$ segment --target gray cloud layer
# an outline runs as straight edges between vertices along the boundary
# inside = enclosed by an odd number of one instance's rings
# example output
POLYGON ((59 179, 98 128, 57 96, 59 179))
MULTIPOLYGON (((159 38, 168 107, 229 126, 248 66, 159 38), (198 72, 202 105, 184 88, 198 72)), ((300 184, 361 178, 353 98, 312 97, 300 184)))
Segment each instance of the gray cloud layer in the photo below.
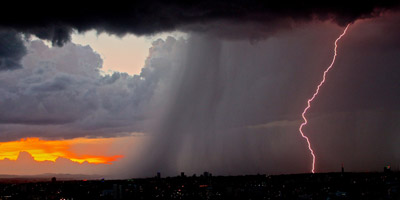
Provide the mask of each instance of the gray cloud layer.
POLYGON ((158 105, 152 103, 152 97, 157 94, 157 89, 161 86, 159 82, 168 78, 168 74, 173 72, 168 67, 169 58, 157 57, 165 50, 157 51, 157 42, 154 43, 153 52, 141 74, 133 76, 122 73, 115 73, 103 76, 99 73, 102 63, 101 57, 88 46, 80 46, 69 43, 61 48, 54 47, 50 48, 40 41, 33 41, 28 44, 28 54, 23 60, 24 69, 0 73, 0 122, 1 140, 8 140, 31 136, 41 136, 53 138, 61 137, 98 136, 115 136, 115 134, 125 134, 137 131, 143 131, 143 126, 149 118, 145 113, 152 113, 152 105, 155 109, 158 105))

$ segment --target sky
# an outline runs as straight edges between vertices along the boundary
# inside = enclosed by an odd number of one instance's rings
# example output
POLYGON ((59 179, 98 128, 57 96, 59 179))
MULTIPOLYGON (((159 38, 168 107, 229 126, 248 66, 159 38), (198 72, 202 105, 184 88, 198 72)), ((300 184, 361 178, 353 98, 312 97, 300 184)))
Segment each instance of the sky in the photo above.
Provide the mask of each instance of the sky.
POLYGON ((109 35, 105 33, 97 34, 95 30, 83 33, 76 33, 71 35, 71 42, 77 44, 84 45, 82 46, 88 45, 92 47, 101 57, 103 61, 102 71, 107 74, 111 74, 114 72, 122 72, 127 73, 130 75, 139 75, 145 63, 146 58, 148 55, 152 42, 157 39, 166 39, 169 35, 177 38, 181 37, 185 37, 185 34, 180 32, 171 32, 140 37, 133 35, 127 35, 120 37, 113 35, 109 35))
POLYGON ((83 45, 88 45, 92 47, 97 52, 100 54, 103 61, 103 65, 102 70, 106 72, 112 72, 114 71, 125 72, 132 75, 139 74, 146 58, 151 44, 152 39, 139 38, 133 35, 128 35, 122 38, 119 38, 114 36, 110 36, 106 34, 97 35, 95 31, 91 31, 83 34, 73 34, 71 40, 72 43, 83 45))
POLYGON ((310 140, 316 156, 316 172, 339 171, 343 162, 347 171, 380 171, 387 164, 399 168, 400 162, 399 133, 400 129, 400 84, 399 51, 400 15, 397 1, 365 1, 361 4, 347 4, 341 1, 320 3, 294 1, 290 4, 232 1, 182 3, 178 1, 167 4, 161 1, 150 1, 118 6, 97 5, 91 9, 83 9, 70 16, 68 4, 57 13, 33 5, 32 9, 20 8, 19 12, 30 13, 35 9, 39 14, 27 19, 17 17, 12 19, 1 18, 0 27, 0 174, 34 174, 49 173, 98 174, 121 178, 154 176, 158 171, 164 176, 174 176, 183 171, 187 174, 200 174, 205 171, 218 175, 310 173, 312 158, 298 129, 302 121, 301 114, 322 78, 322 74, 332 60, 335 39, 344 31, 345 25, 350 24, 347 34, 339 41, 336 61, 325 82, 307 114, 308 124, 303 130, 310 140))

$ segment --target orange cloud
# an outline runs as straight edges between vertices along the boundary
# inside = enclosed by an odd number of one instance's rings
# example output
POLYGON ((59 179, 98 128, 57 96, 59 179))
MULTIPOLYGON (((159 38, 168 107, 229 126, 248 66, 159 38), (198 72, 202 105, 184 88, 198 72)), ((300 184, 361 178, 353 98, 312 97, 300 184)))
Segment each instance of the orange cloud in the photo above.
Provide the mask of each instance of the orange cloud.
POLYGON ((107 150, 113 142, 113 138, 80 138, 65 140, 44 140, 37 138, 24 138, 18 141, 0 142, 0 159, 5 159, 16 160, 20 152, 23 151, 27 152, 37 161, 56 161, 57 158, 66 158, 72 161, 81 163, 85 162, 96 164, 112 164, 110 163, 124 157, 121 155, 107 155, 107 150))
POLYGON ((0 161, 0 174, 19 175, 28 175, 51 174, 57 174, 61 173, 65 174, 74 174, 101 175, 106 173, 111 169, 112 165, 102 164, 93 164, 86 162, 82 163, 74 162, 69 159, 60 157, 53 161, 35 161, 32 155, 27 152, 21 151, 18 156, 16 160, 11 160, 6 158, 0 161))

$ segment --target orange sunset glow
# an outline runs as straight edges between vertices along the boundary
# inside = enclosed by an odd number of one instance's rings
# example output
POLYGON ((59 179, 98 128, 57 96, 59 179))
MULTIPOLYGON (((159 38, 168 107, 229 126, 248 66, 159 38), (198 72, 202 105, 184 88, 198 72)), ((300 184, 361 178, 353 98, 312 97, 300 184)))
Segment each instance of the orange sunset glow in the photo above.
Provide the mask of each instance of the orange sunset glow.
POLYGON ((107 150, 114 140, 111 138, 78 138, 66 140, 45 140, 33 137, 31 138, 24 138, 18 141, 0 142, 0 159, 5 159, 16 160, 20 152, 23 151, 28 152, 37 161, 56 161, 58 157, 70 159, 72 161, 80 163, 86 162, 96 164, 112 164, 112 162, 124 157, 121 155, 107 155, 107 150))

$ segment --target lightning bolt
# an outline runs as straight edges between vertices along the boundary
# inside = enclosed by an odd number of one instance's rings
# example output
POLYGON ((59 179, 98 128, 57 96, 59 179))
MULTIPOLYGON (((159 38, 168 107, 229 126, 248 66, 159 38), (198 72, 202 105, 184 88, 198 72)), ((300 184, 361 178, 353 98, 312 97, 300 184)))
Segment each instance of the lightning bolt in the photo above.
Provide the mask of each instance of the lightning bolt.
POLYGON ((345 35, 348 28, 349 28, 350 24, 348 24, 341 35, 335 40, 335 42, 334 55, 331 63, 325 71, 324 71, 322 80, 317 87, 313 95, 307 102, 307 106, 304 110, 302 114, 302 117, 304 121, 300 126, 299 129, 299 131, 301 135, 306 141, 308 145, 308 148, 313 159, 312 164, 312 168, 311 172, 314 173, 315 173, 315 165, 316 157, 312 148, 311 145, 309 138, 304 134, 302 130, 303 128, 307 123, 308 122, 305 116, 305 115, 310 107, 311 107, 311 103, 315 98, 318 95, 320 88, 324 83, 326 79, 326 75, 333 66, 335 62, 337 54, 337 44, 340 39, 345 35))

